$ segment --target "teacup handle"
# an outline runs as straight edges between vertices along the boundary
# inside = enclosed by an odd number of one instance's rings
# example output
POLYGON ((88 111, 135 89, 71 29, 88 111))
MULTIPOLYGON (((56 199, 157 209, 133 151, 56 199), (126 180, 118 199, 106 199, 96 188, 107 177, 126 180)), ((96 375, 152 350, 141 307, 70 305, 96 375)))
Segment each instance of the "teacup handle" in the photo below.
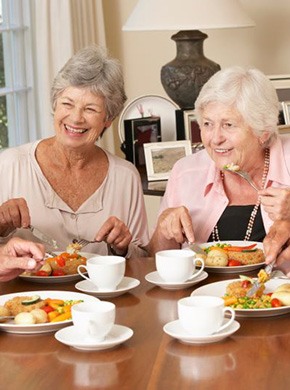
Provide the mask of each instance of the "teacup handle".
POLYGON ((233 322, 235 318, 235 313, 234 309, 233 309, 230 307, 227 307, 223 308, 223 310, 224 316, 226 312, 230 312, 231 314, 231 318, 214 333, 219 332, 224 329, 230 326, 233 322))
POLYGON ((87 276, 82 273, 81 268, 84 268, 86 271, 87 273, 87 267, 84 265, 82 264, 78 266, 77 270, 78 272, 83 278, 88 280, 91 281, 87 276))
POLYGON ((205 263, 204 265, 204 260, 201 258, 195 258, 193 261, 195 265, 196 267, 196 265, 201 263, 201 267, 198 271, 193 273, 193 275, 187 280, 190 280, 197 277, 197 276, 201 274, 204 269, 205 263))

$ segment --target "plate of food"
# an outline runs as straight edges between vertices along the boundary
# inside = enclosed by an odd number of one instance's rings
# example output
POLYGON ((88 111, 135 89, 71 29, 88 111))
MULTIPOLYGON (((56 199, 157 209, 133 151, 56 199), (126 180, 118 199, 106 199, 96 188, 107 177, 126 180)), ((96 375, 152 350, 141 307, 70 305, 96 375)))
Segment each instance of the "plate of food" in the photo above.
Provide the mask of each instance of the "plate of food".
POLYGON ((204 257, 205 265, 205 270, 209 272, 220 273, 242 273, 251 271, 260 268, 264 263, 263 245, 261 242, 247 241, 220 241, 218 242, 209 242, 198 245, 206 252, 206 256, 197 254, 198 257, 204 257))
POLYGON ((13 293, 0 296, 0 322, 2 316, 10 316, 15 317, 0 323, 0 329, 9 333, 28 334, 53 332, 71 324, 71 314, 70 310, 72 305, 81 302, 94 302, 100 299, 86 294, 69 291, 27 291, 23 292, 13 293))
POLYGON ((29 272, 25 272, 18 276, 26 281, 49 284, 70 282, 75 281, 82 279, 82 277, 78 274, 77 269, 78 265, 85 264, 87 259, 99 255, 85 252, 74 253, 62 252, 55 252, 56 257, 51 256, 46 258, 45 262, 41 269, 35 273, 29 272))
POLYGON ((225 299, 225 305, 234 308, 237 317, 270 317, 290 313, 290 283, 285 282, 285 280, 275 279, 271 279, 264 284, 252 297, 247 297, 246 294, 256 279, 243 276, 238 279, 226 280, 205 285, 193 291, 190 295, 207 295, 221 297, 225 299))

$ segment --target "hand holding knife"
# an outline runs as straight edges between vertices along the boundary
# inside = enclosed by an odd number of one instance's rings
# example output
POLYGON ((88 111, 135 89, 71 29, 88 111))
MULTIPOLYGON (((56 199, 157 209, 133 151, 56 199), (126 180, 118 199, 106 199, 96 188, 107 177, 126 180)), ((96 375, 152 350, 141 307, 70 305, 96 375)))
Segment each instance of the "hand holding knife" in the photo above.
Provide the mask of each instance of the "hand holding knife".
POLYGON ((43 242, 51 246, 55 249, 57 249, 58 248, 57 241, 42 232, 37 228, 31 225, 28 228, 36 238, 37 238, 43 242))

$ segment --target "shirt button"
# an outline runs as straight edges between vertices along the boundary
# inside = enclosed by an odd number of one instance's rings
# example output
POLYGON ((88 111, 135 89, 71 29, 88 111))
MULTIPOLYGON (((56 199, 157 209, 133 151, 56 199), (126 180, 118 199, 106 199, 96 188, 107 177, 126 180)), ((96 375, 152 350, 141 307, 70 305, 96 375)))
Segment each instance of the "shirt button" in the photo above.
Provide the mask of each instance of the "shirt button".
POLYGON ((76 219, 77 217, 75 214, 71 214, 71 219, 76 219))

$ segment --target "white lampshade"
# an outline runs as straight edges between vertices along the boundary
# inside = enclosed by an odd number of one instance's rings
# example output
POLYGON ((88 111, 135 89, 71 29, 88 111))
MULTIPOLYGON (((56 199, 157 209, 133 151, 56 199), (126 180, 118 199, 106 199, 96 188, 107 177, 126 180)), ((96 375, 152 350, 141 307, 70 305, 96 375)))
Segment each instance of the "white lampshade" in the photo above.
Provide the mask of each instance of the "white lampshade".
POLYGON ((164 30, 162 31, 183 30, 218 29, 223 28, 251 27, 255 25, 254 21, 244 12, 238 0, 139 0, 128 19, 123 27, 123 31, 147 31, 164 30))
POLYGON ((171 31, 182 30, 170 37, 176 42, 177 51, 177 55, 175 59, 162 67, 161 72, 161 82, 166 92, 173 101, 183 110, 192 108, 201 88, 210 77, 221 68, 218 64, 206 58, 203 53, 203 42, 208 36, 199 30, 207 29, 236 28, 255 26, 255 23, 247 15, 243 10, 238 0, 139 0, 128 19, 123 27, 123 31, 157 31, 155 30, 171 31))

